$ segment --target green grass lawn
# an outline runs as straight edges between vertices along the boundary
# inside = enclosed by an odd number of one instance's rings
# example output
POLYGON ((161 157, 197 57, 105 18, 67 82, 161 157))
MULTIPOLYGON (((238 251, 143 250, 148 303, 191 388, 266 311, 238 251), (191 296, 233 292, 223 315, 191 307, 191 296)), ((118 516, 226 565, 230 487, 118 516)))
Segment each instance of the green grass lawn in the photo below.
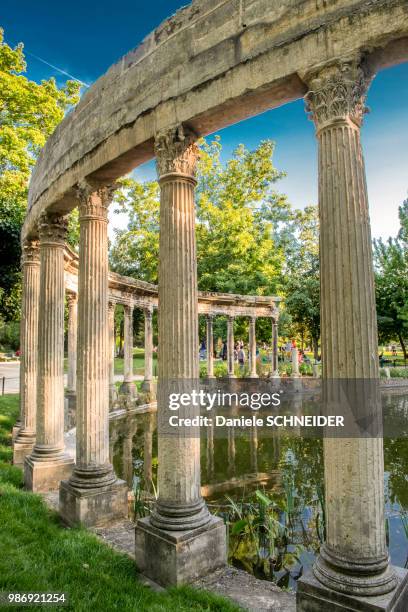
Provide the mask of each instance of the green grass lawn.
MULTIPOLYGON (((106 612, 113 610, 161 612, 166 611, 188 612, 194 610, 227 612, 239 611, 238 607, 217 596, 185 587, 158 593, 152 591, 137 581, 135 562, 123 554, 117 553, 84 529, 76 528, 67 529, 62 526, 56 513, 48 509, 40 496, 22 490, 22 471, 11 465, 11 429, 18 413, 18 396, 7 395, 0 397, 0 525, 0 590, 16 592, 41 592, 66 593, 69 603, 65 606, 52 607, 52 609, 62 610, 106 612)), ((46 610, 50 606, 9 607, 15 610, 46 610)))

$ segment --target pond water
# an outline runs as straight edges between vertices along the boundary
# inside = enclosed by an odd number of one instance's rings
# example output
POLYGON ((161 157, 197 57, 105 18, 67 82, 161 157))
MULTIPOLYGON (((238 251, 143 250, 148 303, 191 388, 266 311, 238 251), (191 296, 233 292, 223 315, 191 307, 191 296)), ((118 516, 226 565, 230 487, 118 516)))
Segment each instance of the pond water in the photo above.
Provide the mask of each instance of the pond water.
MULTIPOLYGON (((322 440, 291 436, 282 431, 262 439, 255 428, 243 431, 230 429, 227 437, 219 438, 213 436, 211 430, 203 429, 201 436, 201 472, 202 492, 212 512, 222 516, 228 526, 229 562, 250 572, 262 579, 271 580, 280 585, 296 589, 296 580, 312 563, 324 538, 325 520, 323 504, 324 490, 322 440)), ((157 446, 156 413, 150 412, 112 420, 110 424, 111 458, 117 475, 124 479, 135 493, 134 511, 136 516, 146 516, 154 502, 157 485, 157 446)), ((408 436, 384 439, 386 525, 391 559, 393 565, 408 567, 408 436)), ((393 391, 382 392, 385 414, 397 415, 406 421, 408 414, 408 393, 393 391)))

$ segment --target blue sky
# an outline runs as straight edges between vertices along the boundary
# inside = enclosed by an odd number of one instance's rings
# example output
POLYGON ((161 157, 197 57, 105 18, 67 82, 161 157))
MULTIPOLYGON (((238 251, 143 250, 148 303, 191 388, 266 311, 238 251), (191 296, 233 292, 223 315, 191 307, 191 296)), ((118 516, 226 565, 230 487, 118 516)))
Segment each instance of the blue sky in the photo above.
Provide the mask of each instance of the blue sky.
MULTIPOLYGON (((60 84, 66 79, 54 69, 28 54, 36 55, 87 83, 92 83, 126 52, 135 46, 164 19, 186 3, 179 0, 156 0, 152 2, 123 0, 119 3, 106 0, 71 0, 69 4, 48 0, 2 0, 0 10, 0 26, 4 28, 6 41, 11 45, 23 40, 27 52, 28 76, 37 81, 54 75, 60 84)), ((368 102, 371 112, 366 116, 363 132, 363 143, 366 162, 372 232, 374 237, 394 235, 398 228, 398 207, 407 196, 408 186, 408 63, 381 72, 376 76, 369 93, 368 102)), ((300 100, 220 131, 227 156, 241 141, 252 149, 265 137, 276 141, 275 164, 278 169, 286 171, 288 176, 277 184, 277 188, 288 195, 293 205, 300 208, 308 204, 317 202, 317 181, 316 146, 313 125, 307 118, 300 100)), ((135 175, 141 179, 155 177, 154 164, 151 162, 137 169, 135 175)), ((126 221, 115 215, 115 224, 120 226, 126 221)))

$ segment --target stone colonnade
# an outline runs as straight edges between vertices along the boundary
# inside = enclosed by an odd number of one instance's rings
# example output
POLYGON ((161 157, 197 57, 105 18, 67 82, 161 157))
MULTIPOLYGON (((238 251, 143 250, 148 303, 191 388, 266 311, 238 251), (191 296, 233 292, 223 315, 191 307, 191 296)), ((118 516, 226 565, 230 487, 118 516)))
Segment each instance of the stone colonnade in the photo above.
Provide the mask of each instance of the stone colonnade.
MULTIPOLYGON (((213 345, 214 341, 213 330, 213 324, 216 313, 211 313, 206 315, 206 342, 207 374, 208 378, 214 378, 214 352, 213 345)), ((248 354, 249 366, 249 378, 258 378, 256 365, 257 363, 256 338, 256 321, 258 317, 253 314, 249 316, 249 350, 248 354)), ((227 374, 228 378, 235 378, 234 369, 235 364, 234 351, 235 346, 234 339, 234 324, 235 316, 230 313, 227 317, 227 374)), ((272 320, 272 341, 271 364, 271 376, 275 377, 279 377, 278 366, 278 312, 276 308, 272 320)))
MULTIPOLYGON (((200 455, 197 431, 181 429, 169 435, 165 428, 166 391, 171 380, 185 387, 198 378, 198 326, 196 258, 194 227, 194 192, 197 155, 196 137, 179 126, 156 137, 156 153, 161 195, 159 299, 159 377, 158 400, 159 451, 159 498, 152 516, 138 521, 136 529, 136 558, 139 568, 152 579, 166 585, 191 581, 225 563, 225 530, 221 520, 211 516, 200 494, 200 455)), ((79 421, 77 435, 77 465, 65 454, 63 444, 63 322, 64 286, 63 249, 66 223, 61 216, 44 212, 40 224, 40 267, 36 441, 31 455, 25 459, 25 485, 38 491, 67 478, 61 485, 60 510, 67 522, 81 521, 90 524, 106 517, 118 516, 126 512, 125 484, 117 480, 108 459, 107 425, 109 394, 109 376, 106 214, 109 197, 105 188, 86 188, 80 196, 81 250, 79 308, 77 403, 79 421)), ((349 60, 303 77, 309 88, 306 100, 316 128, 319 150, 319 190, 321 285, 321 324, 323 379, 378 380, 376 321, 368 203, 360 132, 369 77, 361 64, 349 60)), ((405 584, 403 571, 390 566, 386 547, 383 486, 384 475, 382 438, 324 439, 327 537, 312 572, 299 579, 297 596, 298 610, 380 609, 391 610, 404 609, 397 601, 405 584)), ((35 370, 27 354, 35 344, 34 321, 28 321, 34 335, 29 339, 22 334, 24 385, 35 370)), ((23 312, 35 293, 38 274, 23 263, 25 283, 23 312)), ((33 435, 31 394, 24 393, 23 427, 33 435)), ((229 356, 233 349, 233 318, 228 319, 229 356)), ((254 324, 251 320, 251 370, 253 374, 254 324)), ((382 417, 379 400, 371 405, 375 417, 382 417)), ((228 359, 229 374, 233 377, 233 363, 228 359)), ((273 341, 276 348, 277 329, 273 326, 273 341)))

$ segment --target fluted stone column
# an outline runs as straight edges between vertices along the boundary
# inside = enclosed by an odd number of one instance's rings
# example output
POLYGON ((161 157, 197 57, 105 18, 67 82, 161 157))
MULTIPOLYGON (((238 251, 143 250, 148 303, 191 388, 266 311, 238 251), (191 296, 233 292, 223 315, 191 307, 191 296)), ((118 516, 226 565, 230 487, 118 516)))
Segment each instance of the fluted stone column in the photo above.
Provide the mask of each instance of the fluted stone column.
POLYGON ((213 355, 214 351, 213 344, 213 323, 214 317, 210 314, 206 316, 206 339, 207 351, 206 349, 207 355, 207 378, 214 378, 214 362, 213 355))
POLYGON ((234 369, 235 362, 234 357, 234 316, 228 316, 227 321, 227 356, 228 378, 235 378, 234 369))
POLYGON ((115 312, 116 304, 114 300, 109 300, 108 305, 108 325, 109 337, 108 341, 109 361, 109 407, 111 411, 114 408, 117 397, 117 392, 115 382, 114 366, 115 356, 115 312))
POLYGON ((142 390, 150 394, 153 400, 154 389, 153 376, 153 308, 147 308, 144 310, 145 320, 145 365, 144 380, 142 384, 142 390))
POLYGON ((124 378, 120 388, 120 392, 127 395, 134 396, 136 393, 136 387, 133 378, 133 305, 124 305, 124 378))
POLYGON ((30 240, 25 242, 23 246, 21 263, 22 267, 22 304, 20 332, 20 426, 13 443, 13 464, 18 465, 23 465, 25 457, 32 452, 35 441, 36 430, 37 382, 38 354, 38 323, 40 280, 40 253, 38 240, 30 240))
POLYGON ((109 383, 108 282, 108 257, 107 212, 112 193, 108 187, 97 188, 87 183, 82 183, 78 189, 80 236, 78 289, 78 365, 77 390, 76 466, 70 479, 60 483, 60 512, 63 520, 69 524, 82 523, 86 525, 93 525, 127 515, 127 488, 124 482, 117 479, 109 460, 109 383))
MULTIPOLYGON (((319 149, 320 271, 321 279, 321 334, 323 377, 326 381, 333 379, 368 379, 374 385, 379 376, 376 313, 370 229, 365 172, 360 137, 360 129, 365 108, 365 97, 369 79, 361 65, 352 62, 325 68, 309 80, 310 90, 306 97, 307 106, 315 123, 319 149)), ((298 610, 333 610, 356 609, 397 610, 408 608, 394 601, 403 596, 396 585, 403 572, 390 567, 385 537, 383 444, 382 437, 350 438, 331 437, 324 439, 324 452, 327 537, 314 566, 313 573, 302 578, 298 586, 298 610)), ((378 392, 369 408, 371 419, 381 421, 380 397, 378 392)), ((361 405, 362 416, 367 416, 363 398, 361 405)))
POLYGON ((278 378, 279 376, 278 353, 278 319, 272 319, 272 377, 278 378))
POLYGON ((299 377, 299 353, 297 348, 292 348, 291 353, 292 374, 290 375, 293 377, 299 377))
POLYGON ((77 295, 71 292, 67 294, 68 314, 68 365, 67 388, 66 395, 68 402, 68 414, 67 425, 69 429, 75 423, 76 399, 76 379, 77 357, 77 295))
POLYGON ((256 366, 256 317, 251 317, 249 321, 249 350, 250 372, 250 378, 257 378, 258 376, 256 366))
POLYGON ((74 460, 65 453, 64 444, 64 299, 65 295, 64 280, 64 252, 67 223, 66 219, 60 215, 43 213, 39 223, 40 251, 40 264, 41 268, 39 306, 37 392, 37 408, 36 441, 32 454, 25 459, 24 476, 26 488, 33 491, 46 491, 58 488, 61 479, 70 475, 74 460))
MULTIPOLYGON (((135 550, 137 565, 144 574, 163 585, 182 584, 225 564, 225 528, 221 521, 210 514, 200 492, 200 441, 198 428, 169 428, 168 390, 170 381, 176 381, 179 389, 189 391, 199 379, 198 338, 198 300, 196 258, 194 189, 196 184, 195 173, 198 150, 193 136, 185 134, 180 126, 157 136, 155 145, 161 194, 160 207, 159 313, 158 412, 158 485, 159 495, 156 506, 149 518, 139 520, 137 524, 135 550)), ((193 417, 198 413, 198 408, 189 405, 181 413, 193 417)))

